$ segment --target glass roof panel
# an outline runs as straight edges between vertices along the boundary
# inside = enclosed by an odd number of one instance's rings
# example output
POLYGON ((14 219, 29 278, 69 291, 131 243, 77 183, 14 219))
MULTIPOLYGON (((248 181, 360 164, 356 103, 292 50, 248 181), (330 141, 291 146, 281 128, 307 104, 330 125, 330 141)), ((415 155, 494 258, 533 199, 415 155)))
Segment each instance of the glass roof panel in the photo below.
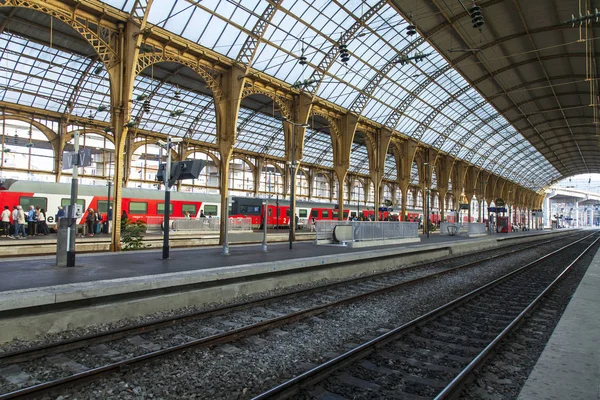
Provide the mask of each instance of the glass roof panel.
POLYGON ((333 168, 333 151, 331 139, 331 136, 327 133, 309 128, 306 130, 303 156, 302 161, 304 163, 319 165, 329 168, 333 168))
POLYGON ((82 116, 92 115, 93 119, 107 120, 109 113, 96 111, 100 105, 110 105, 110 90, 106 72, 100 62, 35 43, 24 38, 4 32, 0 36, 0 100, 21 105, 52 111, 82 116), (69 101, 73 104, 72 111, 67 105, 69 101))
POLYGON ((357 174, 369 175, 369 168, 368 155, 367 151, 366 146, 361 145, 354 143, 352 149, 350 160, 350 171, 357 174))
POLYGON ((410 183, 416 185, 420 184, 419 183, 418 167, 415 161, 412 165, 411 168, 411 174, 410 183))
POLYGON ((396 181, 397 179, 397 171, 395 157, 392 155, 388 153, 386 156, 385 167, 385 179, 392 181, 396 181))
POLYGON ((211 143, 216 143, 216 117, 213 98, 209 96, 185 90, 168 83, 160 84, 144 76, 137 76, 134 89, 133 98, 135 99, 142 95, 148 96, 150 112, 143 112, 143 101, 135 101, 132 108, 132 118, 139 120, 139 128, 174 136, 181 137, 188 136, 195 140, 211 143))
POLYGON ((252 152, 264 155, 283 158, 285 155, 285 145, 282 122, 268 115, 245 108, 241 108, 238 120, 238 133, 236 142, 234 147, 238 149, 252 152))

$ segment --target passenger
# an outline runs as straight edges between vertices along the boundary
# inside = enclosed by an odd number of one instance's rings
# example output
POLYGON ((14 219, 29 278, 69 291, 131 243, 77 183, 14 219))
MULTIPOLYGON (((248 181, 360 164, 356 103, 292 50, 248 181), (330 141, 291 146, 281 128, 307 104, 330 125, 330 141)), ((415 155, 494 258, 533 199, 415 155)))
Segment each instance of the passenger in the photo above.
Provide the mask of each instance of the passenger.
POLYGON ((22 239, 26 239, 27 238, 27 234, 25 228, 25 214, 22 208, 23 207, 19 205, 18 207, 17 205, 17 222, 18 226, 17 231, 15 235, 17 237, 20 233, 22 239))
POLYGON ((8 238, 10 235, 10 220, 11 214, 8 206, 4 206, 4 210, 3 210, 1 215, 1 219, 3 230, 3 235, 8 238))
POLYGON ((201 218, 206 218, 205 214, 204 214, 203 210, 201 210, 200 217, 201 218))
POLYGON ((128 216, 125 210, 123 210, 121 216, 121 231, 123 232, 126 228, 126 227, 128 220, 128 216))
POLYGON ((13 226, 13 238, 16 238, 18 231, 18 206, 13 206, 12 216, 13 226))
POLYGON ((56 215, 55 214, 56 226, 56 227, 57 232, 60 225, 60 220, 64 218, 65 218, 66 215, 64 210, 63 207, 59 206, 58 207, 58 211, 56 215))
POLYGON ((107 213, 107 225, 106 232, 107 234, 111 234, 112 230, 112 226, 113 212, 112 206, 110 206, 107 213))
POLYGON ((30 208, 27 214, 27 219, 26 219, 28 227, 28 234, 33 237, 36 233, 37 223, 37 214, 34 206, 30 204, 30 208))
POLYGON ((86 218, 87 232, 87 236, 94 236, 94 225, 96 217, 94 211, 91 207, 88 211, 86 218))
POLYGON ((295 218, 295 231, 299 230, 298 229, 299 219, 299 217, 296 213, 295 218))
POLYGON ((189 211, 185 211, 184 214, 184 219, 188 220, 192 219, 191 218, 189 211))
POLYGON ((312 217, 311 222, 310 228, 311 232, 317 231, 316 230, 316 221, 315 217, 312 217))
POLYGON ((48 227, 46 221, 46 216, 45 209, 41 208, 38 217, 38 235, 48 235, 48 227))

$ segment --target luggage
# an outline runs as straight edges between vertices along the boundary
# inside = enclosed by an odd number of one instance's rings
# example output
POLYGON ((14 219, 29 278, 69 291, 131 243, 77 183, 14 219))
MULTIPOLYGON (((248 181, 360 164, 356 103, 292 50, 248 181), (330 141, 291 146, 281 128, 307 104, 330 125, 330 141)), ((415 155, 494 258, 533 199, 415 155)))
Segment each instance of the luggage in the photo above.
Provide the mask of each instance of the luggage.
POLYGON ((94 226, 94 233, 97 234, 101 233, 101 225, 100 223, 96 223, 94 226))

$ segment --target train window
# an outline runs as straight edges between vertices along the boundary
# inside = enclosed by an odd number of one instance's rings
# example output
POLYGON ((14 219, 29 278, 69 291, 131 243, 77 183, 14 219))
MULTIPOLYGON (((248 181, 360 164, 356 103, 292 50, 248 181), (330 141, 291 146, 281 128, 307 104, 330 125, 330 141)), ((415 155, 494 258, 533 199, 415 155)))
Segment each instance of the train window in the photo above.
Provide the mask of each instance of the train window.
POLYGON ((274 211, 270 208, 268 208, 268 216, 272 216, 272 211, 274 211))
POLYGON ((290 211, 289 207, 286 211, 286 216, 289 217, 290 215, 290 211))
MULTIPOLYGON (((157 214, 164 214, 164 203, 158 203, 157 206, 157 214)), ((172 214, 173 212, 173 205, 171 202, 169 205, 169 213, 172 214)))
POLYGON ((306 218, 308 215, 308 210, 304 209, 299 209, 299 217, 302 218, 306 218))
POLYGON ((182 211, 184 214, 187 210, 192 216, 195 216, 197 213, 197 206, 194 204, 182 204, 182 211))
MULTIPOLYGON (((61 207, 63 207, 63 209, 68 206, 70 205, 70 198, 62 198, 61 201, 61 207)), ((80 205, 83 211, 86 211, 86 203, 84 199, 77 199, 76 204, 80 205)))
POLYGON ((129 212, 132 214, 147 214, 148 210, 148 203, 146 202, 133 202, 133 201, 129 203, 129 212))
POLYGON ((333 211, 333 217, 334 219, 338 219, 339 213, 337 211, 333 211))
POLYGON ((347 219, 349 214, 349 213, 348 211, 344 211, 343 213, 344 217, 344 219, 347 219))
POLYGON ((249 205, 240 205, 239 212, 242 214, 261 214, 261 206, 249 205))
POLYGON ((29 209, 31 205, 42 208, 48 211, 47 206, 47 198, 43 197, 33 197, 22 196, 20 199, 19 203, 22 207, 26 214, 29 209))
POLYGON ((106 214, 108 212, 107 209, 108 202, 104 200, 99 200, 97 204, 97 211, 100 213, 106 214))
MULTIPOLYGON (((218 217, 218 209, 217 205, 206 205, 205 203, 204 208, 204 212, 205 216, 209 216, 218 217)), ((231 208, 229 211, 230 211, 231 214, 231 208)))
POLYGON ((311 217, 316 218, 318 218, 318 210, 312 210, 311 213, 311 217))
POLYGON ((329 218, 329 210, 323 210, 322 213, 322 218, 329 218))

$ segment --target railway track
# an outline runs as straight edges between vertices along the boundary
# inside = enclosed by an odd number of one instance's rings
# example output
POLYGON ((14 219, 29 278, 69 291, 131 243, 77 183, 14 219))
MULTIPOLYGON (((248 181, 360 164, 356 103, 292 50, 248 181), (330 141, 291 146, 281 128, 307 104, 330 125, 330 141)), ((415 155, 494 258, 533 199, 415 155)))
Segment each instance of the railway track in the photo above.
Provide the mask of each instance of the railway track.
POLYGON ((600 236, 595 233, 544 256, 403 325, 381 335, 255 397, 254 400, 283 399, 295 396, 302 398, 397 398, 418 399, 433 398, 437 399, 456 398, 463 387, 500 342, 516 329, 524 319, 584 255, 600 240, 600 236), (579 255, 567 266, 556 265, 552 259, 556 253, 577 248, 579 255))
POLYGON ((463 256, 437 263, 433 266, 429 263, 367 277, 358 278, 318 288, 309 289, 248 303, 235 305, 205 312, 180 317, 32 349, 0 355, 0 376, 10 375, 14 378, 4 387, 12 390, 0 395, 0 399, 15 398, 39 394, 84 380, 94 379, 107 373, 121 369, 133 364, 171 354, 194 346, 209 346, 236 340, 322 313, 333 308, 431 279, 485 263, 500 257, 565 240, 561 238, 543 241, 521 246, 514 246, 508 254, 505 249, 499 249, 489 256, 478 257, 476 261, 462 262, 463 256), (44 379, 28 371, 49 371, 44 379))

